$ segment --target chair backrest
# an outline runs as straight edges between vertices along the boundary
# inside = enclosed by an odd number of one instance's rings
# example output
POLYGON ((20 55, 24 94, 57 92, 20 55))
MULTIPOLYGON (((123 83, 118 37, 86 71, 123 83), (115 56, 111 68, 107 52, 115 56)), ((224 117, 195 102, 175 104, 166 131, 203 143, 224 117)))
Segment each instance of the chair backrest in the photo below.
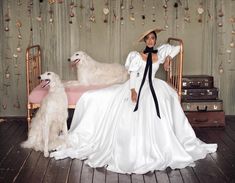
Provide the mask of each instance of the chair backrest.
POLYGON ((41 82, 39 81, 41 80, 37 79, 40 74, 41 76, 41 49, 39 45, 35 45, 28 47, 26 51, 26 68, 27 92, 27 96, 29 96, 30 92, 41 82))
POLYGON ((181 39, 173 38, 168 38, 168 43, 172 45, 179 45, 180 47, 180 52, 178 54, 171 63, 170 65, 170 69, 167 72, 167 81, 177 92, 179 96, 179 100, 181 100, 182 82, 183 63, 183 41, 181 39))

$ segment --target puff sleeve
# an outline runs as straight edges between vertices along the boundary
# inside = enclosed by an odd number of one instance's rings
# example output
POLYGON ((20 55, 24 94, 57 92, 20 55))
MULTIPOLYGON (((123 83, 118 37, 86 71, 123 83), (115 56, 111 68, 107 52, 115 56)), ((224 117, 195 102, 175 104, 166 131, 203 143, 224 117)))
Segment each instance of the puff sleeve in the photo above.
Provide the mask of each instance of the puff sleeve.
POLYGON ((158 51, 159 59, 160 63, 164 63, 166 57, 169 56, 172 58, 173 58, 178 54, 180 50, 180 46, 175 46, 168 44, 165 44, 161 45, 159 48, 158 46, 158 51))
POLYGON ((137 74, 141 66, 141 62, 139 57, 140 57, 139 53, 137 51, 133 51, 129 53, 126 60, 125 66, 128 71, 128 72, 130 75, 130 81, 129 79, 130 89, 136 88, 135 87, 136 82, 137 74))

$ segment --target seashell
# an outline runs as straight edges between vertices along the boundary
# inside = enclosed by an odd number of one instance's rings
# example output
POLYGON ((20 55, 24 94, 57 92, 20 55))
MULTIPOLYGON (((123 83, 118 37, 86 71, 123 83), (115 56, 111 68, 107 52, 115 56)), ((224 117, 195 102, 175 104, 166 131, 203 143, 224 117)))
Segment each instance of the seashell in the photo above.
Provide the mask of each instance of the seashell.
POLYGON ((189 16, 185 16, 184 19, 185 22, 190 22, 190 17, 189 16))
POLYGON ((230 45, 231 48, 234 48, 235 46, 235 45, 234 41, 231 41, 229 45, 230 45))
POLYGON ((10 73, 8 72, 6 73, 5 74, 5 78, 8 79, 10 78, 10 73))
POLYGON ((16 25, 18 28, 22 27, 22 24, 20 20, 17 20, 16 25))
POLYGON ((75 16, 74 12, 70 12, 70 17, 74 17, 75 16))
POLYGON ((17 49, 17 52, 21 52, 21 47, 17 47, 16 51, 17 49))
POLYGON ((14 59, 15 58, 18 58, 18 55, 17 54, 13 54, 14 59))
POLYGON ((232 23, 235 23, 235 17, 230 17, 229 21, 232 23))
POLYGON ((41 16, 37 16, 36 19, 37 21, 41 22, 42 21, 42 17, 41 16))
POLYGON ((54 22, 53 18, 50 18, 49 21, 49 23, 53 23, 54 22))
POLYGON ((200 7, 197 9, 198 13, 199 15, 200 13, 200 15, 204 13, 204 9, 201 7, 200 7))
POLYGON ((219 66, 219 73, 222 74, 224 73, 224 70, 221 63, 219 66))
POLYGON ((9 27, 5 27, 4 31, 7 31, 5 32, 9 31, 9 27))
POLYGON ((22 35, 20 34, 19 33, 17 37, 19 38, 17 39, 22 39, 22 35))
POLYGON ((223 25, 222 21, 221 23, 220 21, 218 24, 219 27, 222 27, 223 25))
POLYGON ((93 15, 92 14, 89 18, 89 19, 91 22, 95 22, 95 16, 93 15))
POLYGON ((110 11, 109 10, 106 6, 104 9, 103 7, 103 11, 104 15, 108 15, 110 11))
POLYGON ((231 50, 229 49, 226 50, 227 53, 231 53, 231 50))
POLYGON ((168 7, 167 4, 163 5, 164 10, 165 9, 169 8, 168 7))
POLYGON ((132 15, 129 17, 131 21, 135 21, 135 17, 132 15))

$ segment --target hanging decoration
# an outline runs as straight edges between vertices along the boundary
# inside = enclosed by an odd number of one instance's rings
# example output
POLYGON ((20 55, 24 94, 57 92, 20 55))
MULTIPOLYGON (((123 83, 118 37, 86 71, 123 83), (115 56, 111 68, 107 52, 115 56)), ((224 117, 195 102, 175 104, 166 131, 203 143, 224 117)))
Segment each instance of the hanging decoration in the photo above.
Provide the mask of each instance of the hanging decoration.
POLYGON ((12 58, 11 47, 10 49, 9 41, 10 43, 9 39, 11 38, 10 35, 10 31, 9 24, 11 20, 10 15, 10 9, 8 0, 6 2, 6 7, 8 7, 3 10, 7 10, 6 11, 4 15, 4 19, 5 23, 4 28, 5 33, 4 38, 5 38, 3 46, 4 49, 5 47, 4 56, 4 60, 6 60, 7 61, 3 64, 2 64, 4 72, 3 74, 4 74, 2 82, 3 88, 3 93, 1 99, 1 105, 4 110, 8 109, 7 108, 8 101, 7 101, 9 97, 8 96, 8 88, 10 85, 11 74, 10 71, 10 66, 12 58))
POLYGON ((218 15, 217 13, 218 17, 218 26, 221 27, 223 26, 223 15, 224 17, 223 8, 223 4, 222 0, 220 0, 220 7, 218 11, 218 15))
POLYGON ((17 5, 19 6, 23 5, 22 4, 21 0, 18 0, 17 5))
POLYGON ((49 23, 52 25, 54 21, 54 17, 53 4, 50 4, 49 11, 49 23))
POLYGON ((5 78, 8 79, 10 78, 9 66, 9 64, 5 70, 5 78))
POLYGON ((189 9, 189 4, 188 0, 185 0, 184 14, 184 20, 186 23, 190 23, 191 22, 190 18, 189 9))
POLYGON ((40 22, 42 21, 42 9, 41 5, 42 1, 40 1, 39 4, 39 14, 36 18, 37 21, 40 22))
POLYGON ((81 0, 80 3, 79 9, 80 8, 82 11, 85 7, 83 4, 83 0, 81 0))
POLYGON ((202 0, 199 4, 199 7, 197 8, 198 18, 198 22, 201 23, 202 23, 202 16, 204 13, 203 2, 202 0))
POLYGON ((133 0, 130 0, 129 11, 129 18, 133 23, 135 20, 135 15, 134 11, 133 0))
POLYGON ((21 106, 20 103, 18 94, 20 90, 19 86, 20 76, 22 74, 19 73, 17 73, 15 74, 17 78, 16 79, 16 87, 18 91, 16 97, 16 101, 13 105, 14 108, 20 109, 21 106))
POLYGON ((48 3, 51 4, 55 3, 57 1, 55 0, 48 0, 48 3))
POLYGON ((9 31, 9 23, 11 19, 10 18, 9 11, 9 7, 7 7, 7 11, 5 15, 5 20, 4 18, 5 22, 5 28, 4 29, 6 32, 9 31))
POLYGON ((142 20, 142 25, 145 25, 146 15, 145 14, 145 10, 146 4, 145 0, 141 0, 143 1, 142 4, 142 12, 143 12, 141 16, 142 20))
POLYGON ((226 51, 228 55, 228 60, 226 61, 230 64, 232 61, 231 57, 232 51, 229 49, 226 50, 226 51))
POLYGON ((224 48, 224 45, 222 36, 223 32, 221 32, 223 31, 219 32, 220 34, 220 38, 219 36, 220 42, 220 46, 218 54, 219 55, 218 59, 220 60, 220 63, 218 68, 219 74, 223 74, 224 72, 223 61, 224 57, 223 59, 224 51, 223 52, 224 48))
POLYGON ((8 95, 8 87, 10 87, 10 84, 5 83, 3 84, 4 88, 4 95, 2 101, 2 107, 5 111, 7 108, 7 100, 9 96, 8 95))
POLYGON ((75 17, 74 8, 78 6, 73 2, 75 1, 71 1, 69 5, 70 6, 69 19, 70 17, 69 22, 69 24, 72 24, 73 23, 72 19, 75 17))
POLYGON ((163 7, 164 9, 164 19, 165 23, 164 28, 167 29, 168 29, 169 25, 168 24, 168 4, 169 0, 165 0, 163 7))
POLYGON ((153 0, 152 4, 153 2, 152 9, 153 13, 152 14, 152 22, 156 22, 156 17, 155 10, 156 12, 155 0, 153 0))
POLYGON ((113 17, 112 15, 113 19, 112 17, 112 23, 114 23, 117 19, 118 18, 116 14, 115 9, 113 9, 113 17))
POLYGON ((120 22, 122 26, 124 23, 124 19, 123 14, 124 8, 125 10, 124 2, 123 1, 125 0, 121 0, 120 5, 120 22))
POLYGON ((109 5, 108 0, 105 0, 105 4, 103 9, 104 19, 104 23, 108 23, 108 15, 110 11, 109 9, 109 5))
POLYGON ((31 17, 32 13, 33 5, 33 0, 28 0, 27 7, 27 9, 29 17, 31 17))
POLYGON ((235 26, 234 28, 235 21, 235 17, 230 17, 230 20, 229 18, 232 27, 231 36, 231 40, 229 44, 230 48, 235 48, 234 35, 235 37, 235 26))
POLYGON ((178 10, 179 4, 177 0, 174 4, 175 12, 175 33, 177 36, 178 32, 178 27, 179 29, 178 20, 178 10))
POLYGON ((16 27, 18 31, 18 36, 17 34, 18 42, 16 50, 18 53, 21 52, 22 48, 21 50, 21 41, 22 37, 21 30, 22 24, 20 20, 18 19, 16 22, 16 27))
POLYGON ((90 12, 89 21, 93 22, 94 24, 96 21, 94 11, 95 11, 94 4, 93 0, 91 0, 90 7, 89 6, 90 12))

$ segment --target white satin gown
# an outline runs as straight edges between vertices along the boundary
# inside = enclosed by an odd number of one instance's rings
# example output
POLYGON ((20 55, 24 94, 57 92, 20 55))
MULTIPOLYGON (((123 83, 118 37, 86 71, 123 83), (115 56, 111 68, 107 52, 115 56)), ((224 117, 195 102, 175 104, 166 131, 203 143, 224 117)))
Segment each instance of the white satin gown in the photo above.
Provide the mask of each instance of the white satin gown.
POLYGON ((121 173, 129 173, 143 174, 150 171, 159 170, 163 170, 170 166, 172 169, 179 168, 183 168, 187 166, 193 166, 196 160, 204 158, 209 153, 215 152, 217 148, 217 144, 206 144, 197 138, 184 113, 179 102, 177 92, 165 82, 154 77, 159 67, 168 55, 174 57, 179 51, 179 47, 166 44, 158 47, 158 61, 153 63, 152 76, 153 84, 158 101, 160 110, 161 119, 157 116, 154 101, 149 86, 147 78, 141 92, 138 111, 133 112, 135 105, 131 100, 130 88, 135 87, 138 92, 144 71, 146 63, 138 52, 134 51, 129 53, 125 64, 130 74, 130 80, 122 84, 118 84, 102 89, 91 91, 84 93, 77 103, 67 140, 65 146, 50 155, 56 159, 71 158, 77 158, 83 160, 91 167, 105 167, 111 171, 121 173))

